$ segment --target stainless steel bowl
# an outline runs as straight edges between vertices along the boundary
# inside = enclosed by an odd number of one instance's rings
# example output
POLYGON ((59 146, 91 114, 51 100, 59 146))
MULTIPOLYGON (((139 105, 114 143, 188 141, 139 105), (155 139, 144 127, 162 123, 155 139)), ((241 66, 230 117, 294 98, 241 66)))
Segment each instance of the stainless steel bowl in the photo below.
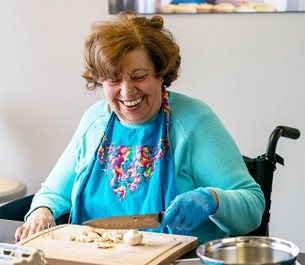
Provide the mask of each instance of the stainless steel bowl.
POLYGON ((296 245, 288 241, 276 238, 256 236, 245 236, 241 237, 235 237, 211 241, 201 245, 197 248, 196 253, 204 264, 209 265, 219 265, 223 264, 230 265, 237 265, 244 264, 251 265, 266 265, 283 264, 285 265, 294 264, 297 256, 300 250, 296 245))

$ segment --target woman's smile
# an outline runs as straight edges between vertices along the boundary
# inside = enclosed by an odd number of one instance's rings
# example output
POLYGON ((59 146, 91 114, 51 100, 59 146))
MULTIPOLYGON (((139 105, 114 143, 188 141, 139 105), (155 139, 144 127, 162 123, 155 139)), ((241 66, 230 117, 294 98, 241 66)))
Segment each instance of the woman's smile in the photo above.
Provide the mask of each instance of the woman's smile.
POLYGON ((142 101, 144 98, 144 96, 143 96, 141 97, 140 97, 137 99, 129 101, 121 101, 121 100, 119 101, 127 107, 130 108, 132 108, 139 105, 142 101))

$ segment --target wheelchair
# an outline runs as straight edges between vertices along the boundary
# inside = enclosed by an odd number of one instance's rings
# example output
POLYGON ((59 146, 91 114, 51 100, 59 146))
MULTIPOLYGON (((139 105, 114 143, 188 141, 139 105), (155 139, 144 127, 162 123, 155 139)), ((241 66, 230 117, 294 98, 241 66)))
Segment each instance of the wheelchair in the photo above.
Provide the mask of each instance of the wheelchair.
POLYGON ((273 178, 274 172, 276 169, 276 164, 278 163, 284 166, 284 159, 276 153, 276 148, 279 138, 282 137, 293 139, 298 139, 300 136, 300 132, 298 129, 285 126, 277 126, 272 132, 269 137, 266 148, 266 153, 255 158, 250 158, 243 155, 243 158, 250 174, 260 186, 264 194, 266 205, 262 218, 262 222, 258 228, 248 234, 248 235, 259 236, 269 236, 269 223, 270 219, 271 197, 273 178))
MULTIPOLYGON (((285 126, 277 126, 272 132, 269 137, 266 148, 266 153, 255 158, 251 158, 243 156, 244 161, 251 175, 260 186, 264 194, 266 202, 266 207, 264 211, 261 224, 258 228, 248 234, 248 235, 259 236, 269 236, 269 226, 271 202, 271 197, 273 176, 277 163, 284 165, 284 159, 277 154, 276 153, 276 147, 280 137, 284 137, 292 139, 298 139, 300 135, 300 131, 298 129, 285 126)), ((0 218, 5 219, 19 221, 24 221, 24 217, 30 207, 34 195, 28 195, 28 196, 9 202, 0 207, 0 218)), ((65 214, 56 220, 56 225, 68 223, 69 214, 65 214)))

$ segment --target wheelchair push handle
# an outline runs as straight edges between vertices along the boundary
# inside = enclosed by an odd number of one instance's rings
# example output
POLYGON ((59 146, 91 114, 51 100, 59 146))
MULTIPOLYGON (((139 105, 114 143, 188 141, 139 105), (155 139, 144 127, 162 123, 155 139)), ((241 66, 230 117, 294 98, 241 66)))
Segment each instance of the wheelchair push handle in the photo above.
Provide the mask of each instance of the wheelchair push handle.
POLYGON ((282 135, 284 137, 294 139, 298 139, 300 135, 300 131, 298 129, 284 126, 277 126, 281 128, 283 132, 282 135))
POLYGON ((274 160, 276 155, 276 151, 275 153, 277 143, 279 138, 282 137, 293 139, 298 139, 300 136, 300 132, 298 129, 285 126, 277 126, 270 135, 266 150, 266 158, 271 159, 269 160, 274 160))

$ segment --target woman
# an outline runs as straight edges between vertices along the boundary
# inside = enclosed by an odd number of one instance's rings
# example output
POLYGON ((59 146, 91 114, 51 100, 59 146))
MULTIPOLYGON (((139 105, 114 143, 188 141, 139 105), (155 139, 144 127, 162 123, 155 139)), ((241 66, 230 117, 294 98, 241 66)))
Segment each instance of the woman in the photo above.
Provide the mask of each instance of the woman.
POLYGON ((225 237, 231 234, 245 234, 259 226, 265 203, 262 191, 249 174, 237 146, 216 115, 206 104, 198 100, 166 90, 173 81, 177 79, 180 67, 180 57, 179 48, 170 32, 163 27, 163 19, 158 15, 151 18, 138 17, 132 12, 121 13, 115 20, 95 24, 85 44, 84 56, 85 70, 83 75, 89 89, 102 88, 106 98, 93 105, 84 115, 77 130, 67 148, 33 200, 30 211, 27 215, 25 224, 16 230, 16 239, 20 240, 42 229, 63 214, 70 212, 70 223, 81 224, 85 221, 104 217, 165 211, 160 227, 149 231, 197 236, 200 242, 225 237))

